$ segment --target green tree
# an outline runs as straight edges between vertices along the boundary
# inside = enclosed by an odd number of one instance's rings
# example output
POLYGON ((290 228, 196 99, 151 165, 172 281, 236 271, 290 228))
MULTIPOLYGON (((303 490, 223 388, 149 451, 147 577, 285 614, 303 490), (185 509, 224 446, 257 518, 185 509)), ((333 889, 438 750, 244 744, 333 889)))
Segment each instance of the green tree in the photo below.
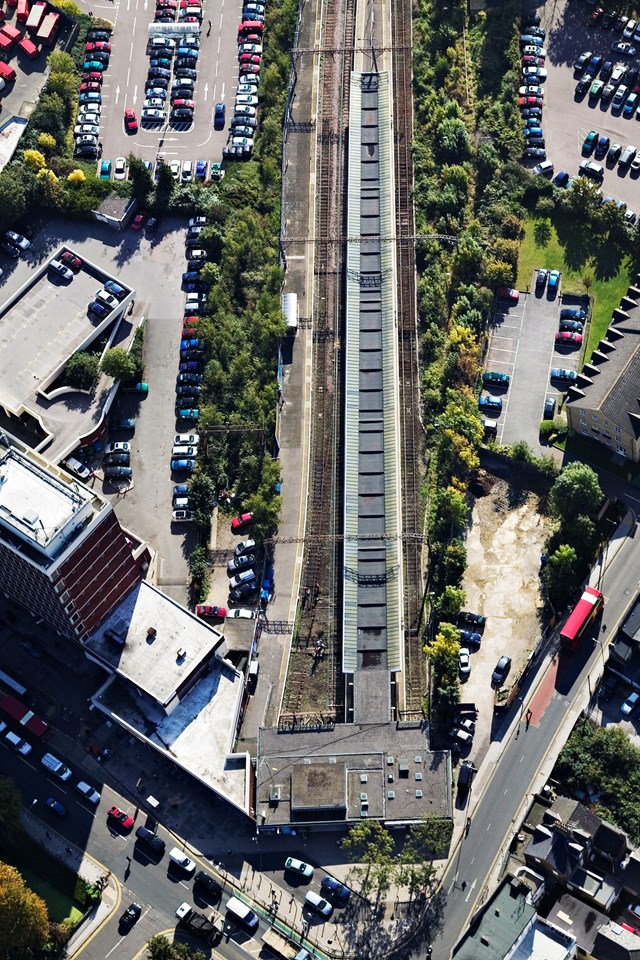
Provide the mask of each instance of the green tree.
POLYGON ((457 539, 450 542, 447 546, 445 551, 443 565, 446 582, 455 586, 459 585, 464 574, 467 564, 467 553, 463 540, 457 539))
POLYGON ((75 75, 76 71, 76 65, 72 56, 66 52, 58 51, 52 51, 47 58, 47 62, 50 73, 63 73, 75 75))
POLYGON ((56 149, 57 145, 55 138, 47 133, 40 133, 37 138, 37 144, 40 149, 48 153, 52 153, 56 149))
POLYGON ((128 156, 129 174, 132 184, 132 192, 134 197, 141 203, 145 204, 153 188, 153 181, 151 175, 140 158, 132 154, 128 156))
POLYGON ((561 544, 549 558, 542 572, 542 581, 551 602, 556 609, 560 609, 564 607, 575 590, 578 582, 578 568, 577 555, 575 549, 567 544, 561 544))
POLYGON ((276 490, 276 485, 280 483, 281 477, 279 463, 268 456, 264 456, 262 463, 260 482, 255 493, 247 498, 246 503, 247 509, 254 514, 253 527, 257 539, 264 541, 273 535, 277 529, 280 516, 281 500, 276 490))
POLYGON ((392 854, 394 845, 393 836, 378 820, 365 820, 352 827, 340 845, 348 853, 350 858, 356 865, 353 872, 360 882, 362 895, 366 897, 372 890, 379 899, 385 895, 390 885, 393 874, 392 854))
POLYGON ((99 366, 99 361, 96 355, 81 351, 72 355, 69 359, 66 365, 64 374, 66 382, 70 385, 79 389, 90 390, 95 384, 98 376, 99 366))
POLYGON ((100 365, 102 372, 116 380, 128 381, 134 378, 136 371, 136 365, 135 360, 125 348, 121 347, 116 347, 107 351, 104 356, 100 365))
MULTIPOLYGON (((47 85, 47 93, 58 95, 68 106, 77 95, 78 91, 78 82, 77 77, 73 74, 57 72, 51 73, 47 85)), ((66 111, 64 116, 68 116, 68 111, 66 111)))
POLYGON ((27 197, 23 180, 18 172, 12 167, 4 169, 0 174, 0 224, 5 224, 7 228, 13 221, 21 219, 27 209, 27 197))
POLYGON ((432 667, 432 701, 431 720, 435 724, 447 729, 452 723, 459 698, 458 652, 460 648, 459 635, 454 625, 449 623, 440 623, 435 640, 424 649, 432 667))
POLYGON ((37 956, 47 941, 49 930, 48 914, 46 905, 42 899, 26 887, 25 881, 15 868, 0 861, 0 960, 25 960, 37 956))
POLYGON ((440 163, 457 162, 470 158, 471 150, 471 142, 463 120, 454 117, 450 117, 443 120, 438 126, 435 132, 433 147, 436 158, 440 163))
POLYGON ((216 494, 216 487, 213 479, 203 470, 196 473, 189 485, 189 498, 190 508, 195 516, 195 522, 198 529, 206 533, 211 527, 211 516, 216 494))
POLYGON ((155 192, 155 205, 162 210, 168 206, 174 190, 175 182, 169 164, 164 163, 159 166, 155 192))
POLYGON ((456 620, 466 599, 466 594, 464 590, 458 587, 451 585, 447 585, 441 595, 437 600, 435 606, 440 618, 447 620, 456 620))
POLYGON ((0 780, 0 848, 5 849, 17 843, 22 833, 21 821, 22 813, 22 798, 13 780, 3 776, 0 780))
POLYGON ((591 467, 579 461, 573 461, 566 466, 555 482, 551 490, 549 500, 551 508, 555 515, 565 523, 580 515, 588 515, 596 512, 602 503, 603 495, 597 475, 591 467))
POLYGON ((174 956, 173 945, 164 934, 156 934, 147 942, 148 956, 148 960, 174 960, 174 956))

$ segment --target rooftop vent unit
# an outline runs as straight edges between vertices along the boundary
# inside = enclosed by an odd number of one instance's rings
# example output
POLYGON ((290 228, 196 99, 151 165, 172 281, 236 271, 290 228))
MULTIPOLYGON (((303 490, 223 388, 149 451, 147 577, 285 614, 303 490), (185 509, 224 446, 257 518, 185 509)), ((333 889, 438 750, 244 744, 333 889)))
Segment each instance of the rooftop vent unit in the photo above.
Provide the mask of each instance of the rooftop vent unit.
POLYGON ((270 804, 275 805, 280 801, 281 797, 281 785, 272 785, 269 790, 269 800, 270 804))

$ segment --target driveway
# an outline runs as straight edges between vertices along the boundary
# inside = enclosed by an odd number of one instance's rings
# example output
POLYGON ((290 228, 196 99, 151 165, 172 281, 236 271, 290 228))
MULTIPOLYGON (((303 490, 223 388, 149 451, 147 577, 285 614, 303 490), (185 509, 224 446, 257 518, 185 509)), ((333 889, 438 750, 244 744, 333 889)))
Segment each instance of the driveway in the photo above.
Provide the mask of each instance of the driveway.
POLYGON ((558 331, 560 309, 564 306, 576 306, 584 304, 575 297, 562 298, 550 296, 547 290, 535 291, 535 272, 531 279, 530 292, 520 294, 519 303, 512 305, 499 300, 494 316, 491 341, 484 369, 510 374, 511 382, 506 393, 494 385, 487 385, 484 394, 502 398, 502 413, 498 420, 497 442, 510 445, 523 440, 535 451, 539 446, 539 428, 543 415, 544 402, 547 396, 560 397, 562 384, 550 381, 550 370, 554 367, 577 370, 581 348, 557 347, 554 334, 558 331))
MULTIPOLYGON (((543 5, 538 9, 547 33, 545 42, 548 77, 545 83, 545 102, 543 120, 548 158, 553 161, 556 173, 563 168, 576 177, 581 159, 581 146, 585 136, 592 129, 622 145, 633 144, 640 147, 640 125, 635 118, 628 119, 612 113, 610 106, 596 101, 591 103, 588 96, 575 100, 575 88, 578 77, 574 75, 573 64, 582 52, 589 51, 628 66, 639 67, 638 61, 634 58, 622 57, 611 52, 611 43, 621 39, 621 34, 587 26, 588 17, 595 7, 588 4, 560 0, 543 5)), ((621 171, 617 165, 612 169, 606 166, 602 188, 603 194, 623 201, 636 212, 640 212, 640 183, 638 178, 621 171)))

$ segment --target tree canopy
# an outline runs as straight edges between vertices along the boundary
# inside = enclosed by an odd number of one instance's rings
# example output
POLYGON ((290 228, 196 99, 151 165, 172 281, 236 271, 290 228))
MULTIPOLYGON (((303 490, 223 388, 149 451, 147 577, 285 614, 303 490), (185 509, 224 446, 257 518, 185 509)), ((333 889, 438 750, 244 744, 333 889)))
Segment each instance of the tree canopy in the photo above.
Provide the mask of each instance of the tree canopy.
POLYGON ((572 519, 580 515, 588 515, 596 512, 603 500, 603 495, 597 475, 591 467, 579 461, 573 461, 566 466, 553 485, 550 495, 550 506, 555 515, 563 520, 572 519))
POLYGON ((42 899, 26 887, 25 881, 14 867, 0 861, 0 960, 27 960, 37 954, 43 947, 47 941, 49 933, 49 921, 46 905, 42 899))
POLYGON ((135 377, 137 366, 134 358, 124 347, 114 347, 106 352, 100 365, 101 369, 106 375, 111 377, 116 380, 130 381, 135 377))

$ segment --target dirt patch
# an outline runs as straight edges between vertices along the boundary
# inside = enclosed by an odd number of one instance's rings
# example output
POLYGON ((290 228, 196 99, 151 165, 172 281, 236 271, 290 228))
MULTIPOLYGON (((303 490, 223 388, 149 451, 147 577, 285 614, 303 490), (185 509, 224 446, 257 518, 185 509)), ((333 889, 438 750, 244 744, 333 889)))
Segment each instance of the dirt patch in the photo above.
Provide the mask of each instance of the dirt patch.
POLYGON ((466 542, 468 564, 463 584, 467 596, 466 609, 485 614, 487 621, 480 648, 472 653, 472 672, 461 693, 462 700, 475 702, 481 710, 471 755, 477 764, 489 743, 494 696, 491 686, 491 674, 499 657, 508 653, 513 662, 506 689, 519 673, 529 653, 536 645, 540 635, 539 612, 542 605, 539 576, 541 554, 552 527, 550 521, 540 512, 538 496, 482 471, 474 488, 476 498, 473 502, 470 527, 466 542))

